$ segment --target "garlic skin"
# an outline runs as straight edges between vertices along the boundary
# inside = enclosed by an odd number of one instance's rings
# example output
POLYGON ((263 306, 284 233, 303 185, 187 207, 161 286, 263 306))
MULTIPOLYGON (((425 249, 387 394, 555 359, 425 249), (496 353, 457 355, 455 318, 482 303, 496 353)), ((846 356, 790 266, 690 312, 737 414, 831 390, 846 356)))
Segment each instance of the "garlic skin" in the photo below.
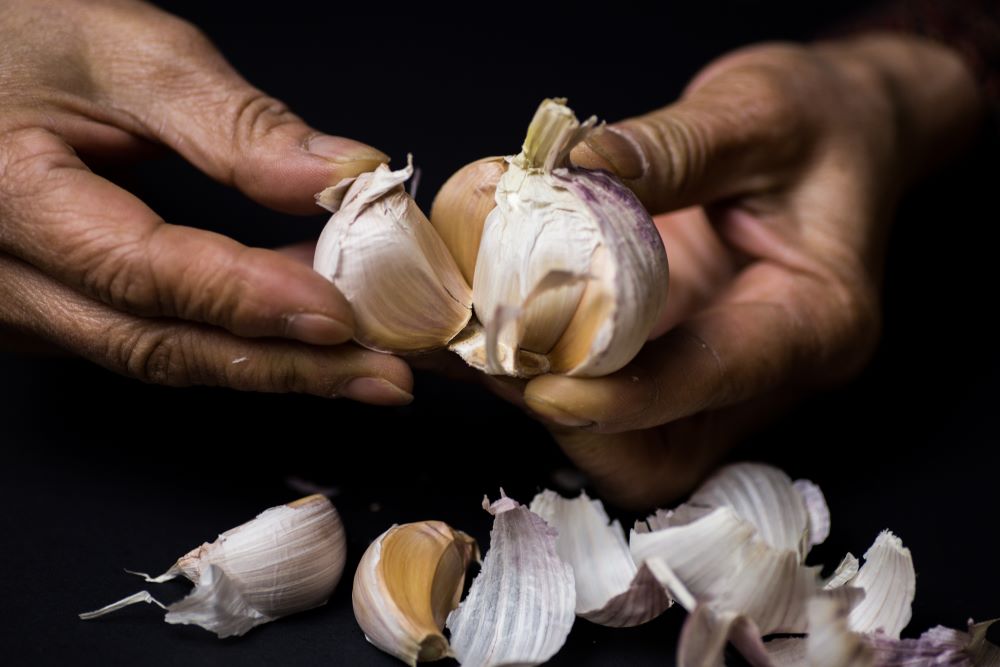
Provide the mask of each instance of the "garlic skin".
POLYGON ((346 557, 346 539, 339 515, 326 496, 312 495, 294 502, 268 509, 250 521, 223 533, 213 543, 205 543, 181 557, 167 572, 156 577, 134 572, 153 584, 184 576, 196 584, 195 589, 186 598, 166 607, 144 591, 92 612, 80 614, 83 619, 95 618, 137 602, 154 603, 168 610, 165 620, 170 623, 195 624, 214 632, 221 638, 241 635, 256 626, 290 614, 320 606, 326 602, 341 578, 346 557))
POLYGON ((458 606, 464 585, 465 573, 471 561, 479 559, 479 549, 474 539, 440 521, 425 521, 394 526, 377 538, 366 551, 355 574, 352 597, 355 616, 370 643, 412 666, 419 661, 432 661, 453 655, 448 642, 442 632, 448 613, 458 606))
POLYGON ((495 517, 490 537, 490 548, 465 600, 448 616, 447 626, 451 634, 451 645, 457 660, 467 667, 527 667, 544 663, 552 657, 564 644, 574 621, 576 591, 572 567, 561 559, 556 550, 556 531, 539 516, 505 495, 501 488, 501 498, 492 503, 485 497, 482 506, 495 517))
POLYGON ((352 305, 355 319, 355 340, 367 348, 382 352, 406 354, 441 348, 463 329, 471 317, 471 289, 441 238, 402 185, 413 174, 412 157, 405 168, 393 172, 384 163, 375 170, 343 181, 317 195, 317 203, 333 213, 318 241, 314 259, 314 269, 335 284, 352 305))
POLYGON ((487 216, 476 261, 472 295, 476 316, 486 329, 488 340, 488 373, 521 376, 537 375, 538 361, 522 362, 522 350, 546 357, 549 372, 588 377, 605 375, 623 367, 638 353, 664 308, 667 294, 668 272, 666 253, 648 212, 625 186, 608 173, 574 168, 569 165, 569 152, 592 131, 596 121, 593 117, 581 125, 563 100, 545 100, 534 115, 521 154, 508 159, 509 167, 500 179, 495 194, 496 208, 487 216))
POLYGON ((558 531, 556 546, 558 555, 573 567, 576 590, 576 614, 592 622, 611 627, 632 627, 649 621, 658 616, 672 604, 672 600, 647 567, 638 567, 631 554, 619 521, 611 521, 600 500, 591 500, 584 491, 576 499, 567 499, 551 490, 545 490, 534 497, 529 509, 558 531))

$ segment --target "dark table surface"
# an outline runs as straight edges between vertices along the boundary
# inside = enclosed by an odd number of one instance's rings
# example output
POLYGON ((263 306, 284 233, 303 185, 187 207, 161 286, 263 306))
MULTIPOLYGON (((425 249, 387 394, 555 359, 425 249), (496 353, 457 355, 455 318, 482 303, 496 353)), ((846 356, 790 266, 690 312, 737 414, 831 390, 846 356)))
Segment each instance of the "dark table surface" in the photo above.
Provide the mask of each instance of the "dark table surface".
MULTIPOLYGON (((398 665, 366 644, 351 612, 349 583, 358 559, 370 541, 393 523, 430 518, 445 520, 487 544, 490 518, 479 506, 482 495, 504 489, 526 503, 539 488, 566 483, 571 468, 541 427, 478 388, 418 374, 414 405, 391 410, 297 396, 243 395, 219 389, 170 389, 138 384, 76 360, 0 355, 0 664, 398 665), (350 552, 345 577, 328 606, 255 629, 243 638, 221 641, 199 628, 166 625, 157 608, 141 606, 86 624, 75 616, 147 586, 121 570, 161 571, 187 550, 271 506, 296 498, 289 475, 329 486, 347 528, 350 552)), ((768 461, 822 485, 833 512, 833 532, 810 560, 833 566, 847 550, 860 556, 883 527, 894 530, 913 551, 918 577, 911 636, 937 623, 963 628, 966 619, 1000 617, 1000 574, 997 569, 1000 450, 996 403, 1000 366, 996 329, 996 137, 988 134, 974 153, 918 188, 905 200, 894 229, 887 272, 884 337, 875 359, 859 379, 836 391, 806 398, 794 412, 740 447, 731 458, 768 461)), ((210 3, 168 3, 203 26, 253 82, 281 97, 318 126, 374 143, 397 158, 412 150, 424 170, 422 206, 452 170, 476 156, 511 151, 539 98, 567 94, 581 111, 615 119, 671 100, 698 65, 739 44, 770 38, 804 38, 846 14, 848 8, 765 2, 706 3, 652 17, 623 5, 607 18, 573 12, 559 38, 540 47, 522 81, 492 74, 521 38, 516 16, 478 23, 458 14, 416 17, 355 7, 350 13, 283 2, 282 15, 224 12, 210 3), (457 96, 482 111, 476 121, 451 119, 447 101, 457 96), (363 73, 360 92, 349 89, 350 72, 363 73), (601 43, 593 31, 615 34, 601 43)), ((115 176, 146 198, 165 218, 219 229, 251 244, 268 245, 316 236, 323 220, 289 221, 244 202, 168 156, 115 176)), ((554 665, 671 665, 683 613, 676 608, 644 627, 616 631, 579 621, 554 665)), ((182 597, 189 586, 175 581, 155 589, 166 602, 182 597)), ((610 508, 627 526, 638 515, 610 508)))

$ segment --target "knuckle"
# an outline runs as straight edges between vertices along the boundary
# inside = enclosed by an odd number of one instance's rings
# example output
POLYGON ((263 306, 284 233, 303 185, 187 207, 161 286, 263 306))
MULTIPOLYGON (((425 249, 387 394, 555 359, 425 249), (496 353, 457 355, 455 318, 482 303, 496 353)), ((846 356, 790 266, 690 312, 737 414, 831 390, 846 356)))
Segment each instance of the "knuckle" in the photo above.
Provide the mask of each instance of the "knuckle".
POLYGON ((257 356, 238 357, 226 365, 225 382, 228 386, 252 390, 279 393, 298 392, 303 390, 305 384, 294 351, 278 349, 277 353, 257 356))
POLYGON ((232 94, 227 102, 229 109, 229 124, 231 129, 229 154, 235 156, 230 167, 228 182, 238 186, 246 185, 252 178, 252 174, 248 169, 251 165, 245 160, 239 158, 245 155, 250 147, 254 146, 278 128, 300 122, 299 118, 281 101, 259 90, 250 88, 232 94))
POLYGON ((78 267, 81 286, 83 290, 117 309, 143 315, 164 314, 168 312, 167 304, 162 303, 161 295, 153 268, 147 258, 148 242, 151 232, 122 239, 119 231, 112 227, 96 226, 79 229, 74 239, 74 243, 66 258, 68 265, 78 267))
POLYGON ((142 324, 131 325, 109 337, 110 343, 109 357, 116 367, 122 370, 128 375, 149 383, 173 386, 186 386, 191 384, 183 337, 170 329, 149 328, 142 324))

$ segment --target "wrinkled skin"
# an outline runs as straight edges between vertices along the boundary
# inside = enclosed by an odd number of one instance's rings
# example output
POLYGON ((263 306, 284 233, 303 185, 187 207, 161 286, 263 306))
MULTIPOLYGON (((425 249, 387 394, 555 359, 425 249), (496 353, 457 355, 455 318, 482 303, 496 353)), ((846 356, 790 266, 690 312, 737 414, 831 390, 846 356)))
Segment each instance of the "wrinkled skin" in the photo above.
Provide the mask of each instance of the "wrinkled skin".
POLYGON ((404 361, 344 344, 354 335, 350 306, 331 284, 289 253, 247 248, 224 236, 166 222, 134 196, 89 170, 86 164, 142 157, 156 143, 177 151, 200 170, 269 207, 294 214, 317 213, 312 194, 346 177, 370 170, 388 158, 379 151, 349 139, 324 135, 306 125, 281 103, 244 81, 196 28, 149 5, 129 0, 8 0, 0 5, 0 338, 45 339, 118 372, 152 382, 171 385, 207 384, 262 391, 296 391, 389 404, 408 403, 413 379, 404 361))
POLYGON ((638 358, 621 371, 597 380, 544 375, 527 383, 491 380, 497 391, 548 421, 558 442, 607 497, 630 508, 663 504, 689 491, 740 438, 809 391, 836 385, 854 376, 870 357, 879 335, 882 274, 887 233, 897 199, 908 185, 967 144, 978 124, 981 105, 972 79, 954 53, 931 43, 901 36, 875 36, 813 46, 759 45, 727 55, 700 72, 677 103, 644 116, 619 122, 577 147, 571 157, 578 166, 607 169, 622 178, 655 217, 670 260, 671 280, 667 311, 638 358))

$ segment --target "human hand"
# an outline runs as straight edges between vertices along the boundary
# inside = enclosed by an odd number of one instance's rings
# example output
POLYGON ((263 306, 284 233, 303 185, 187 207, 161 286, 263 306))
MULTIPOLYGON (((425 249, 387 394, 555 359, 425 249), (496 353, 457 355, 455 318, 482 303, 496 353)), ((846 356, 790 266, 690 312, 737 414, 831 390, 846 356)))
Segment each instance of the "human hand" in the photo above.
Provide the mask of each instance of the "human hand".
POLYGON ((210 384, 257 391, 295 391, 388 404, 408 403, 412 377, 404 361, 343 344, 354 335, 350 305, 329 282, 289 255, 244 246, 219 234, 166 223, 134 196, 90 171, 84 161, 135 156, 151 143, 165 144, 218 181, 235 187, 259 203, 292 214, 316 213, 313 194, 341 179, 370 170, 388 158, 379 151, 350 139, 325 135, 307 126, 281 103, 245 82, 196 28, 149 5, 128 0, 10 0, 0 8, 0 328, 40 336, 120 373, 167 385, 210 384))
MULTIPOLYGON (((617 123, 578 146, 571 156, 577 166, 606 169, 621 177, 652 213, 670 258, 671 283, 666 313, 641 353, 624 369, 604 378, 537 377, 522 387, 505 380, 492 382, 499 391, 553 424, 552 432, 570 458, 588 474, 605 496, 625 506, 642 507, 665 503, 689 491, 739 439, 806 392, 846 381, 865 364, 878 339, 884 248, 896 198, 908 184, 967 142, 977 127, 979 103, 973 82, 958 58, 939 46, 906 37, 872 37, 814 46, 762 45, 735 52, 708 66, 694 79, 679 102, 647 115, 617 123)), ((471 202, 468 211, 490 210, 471 202)))

